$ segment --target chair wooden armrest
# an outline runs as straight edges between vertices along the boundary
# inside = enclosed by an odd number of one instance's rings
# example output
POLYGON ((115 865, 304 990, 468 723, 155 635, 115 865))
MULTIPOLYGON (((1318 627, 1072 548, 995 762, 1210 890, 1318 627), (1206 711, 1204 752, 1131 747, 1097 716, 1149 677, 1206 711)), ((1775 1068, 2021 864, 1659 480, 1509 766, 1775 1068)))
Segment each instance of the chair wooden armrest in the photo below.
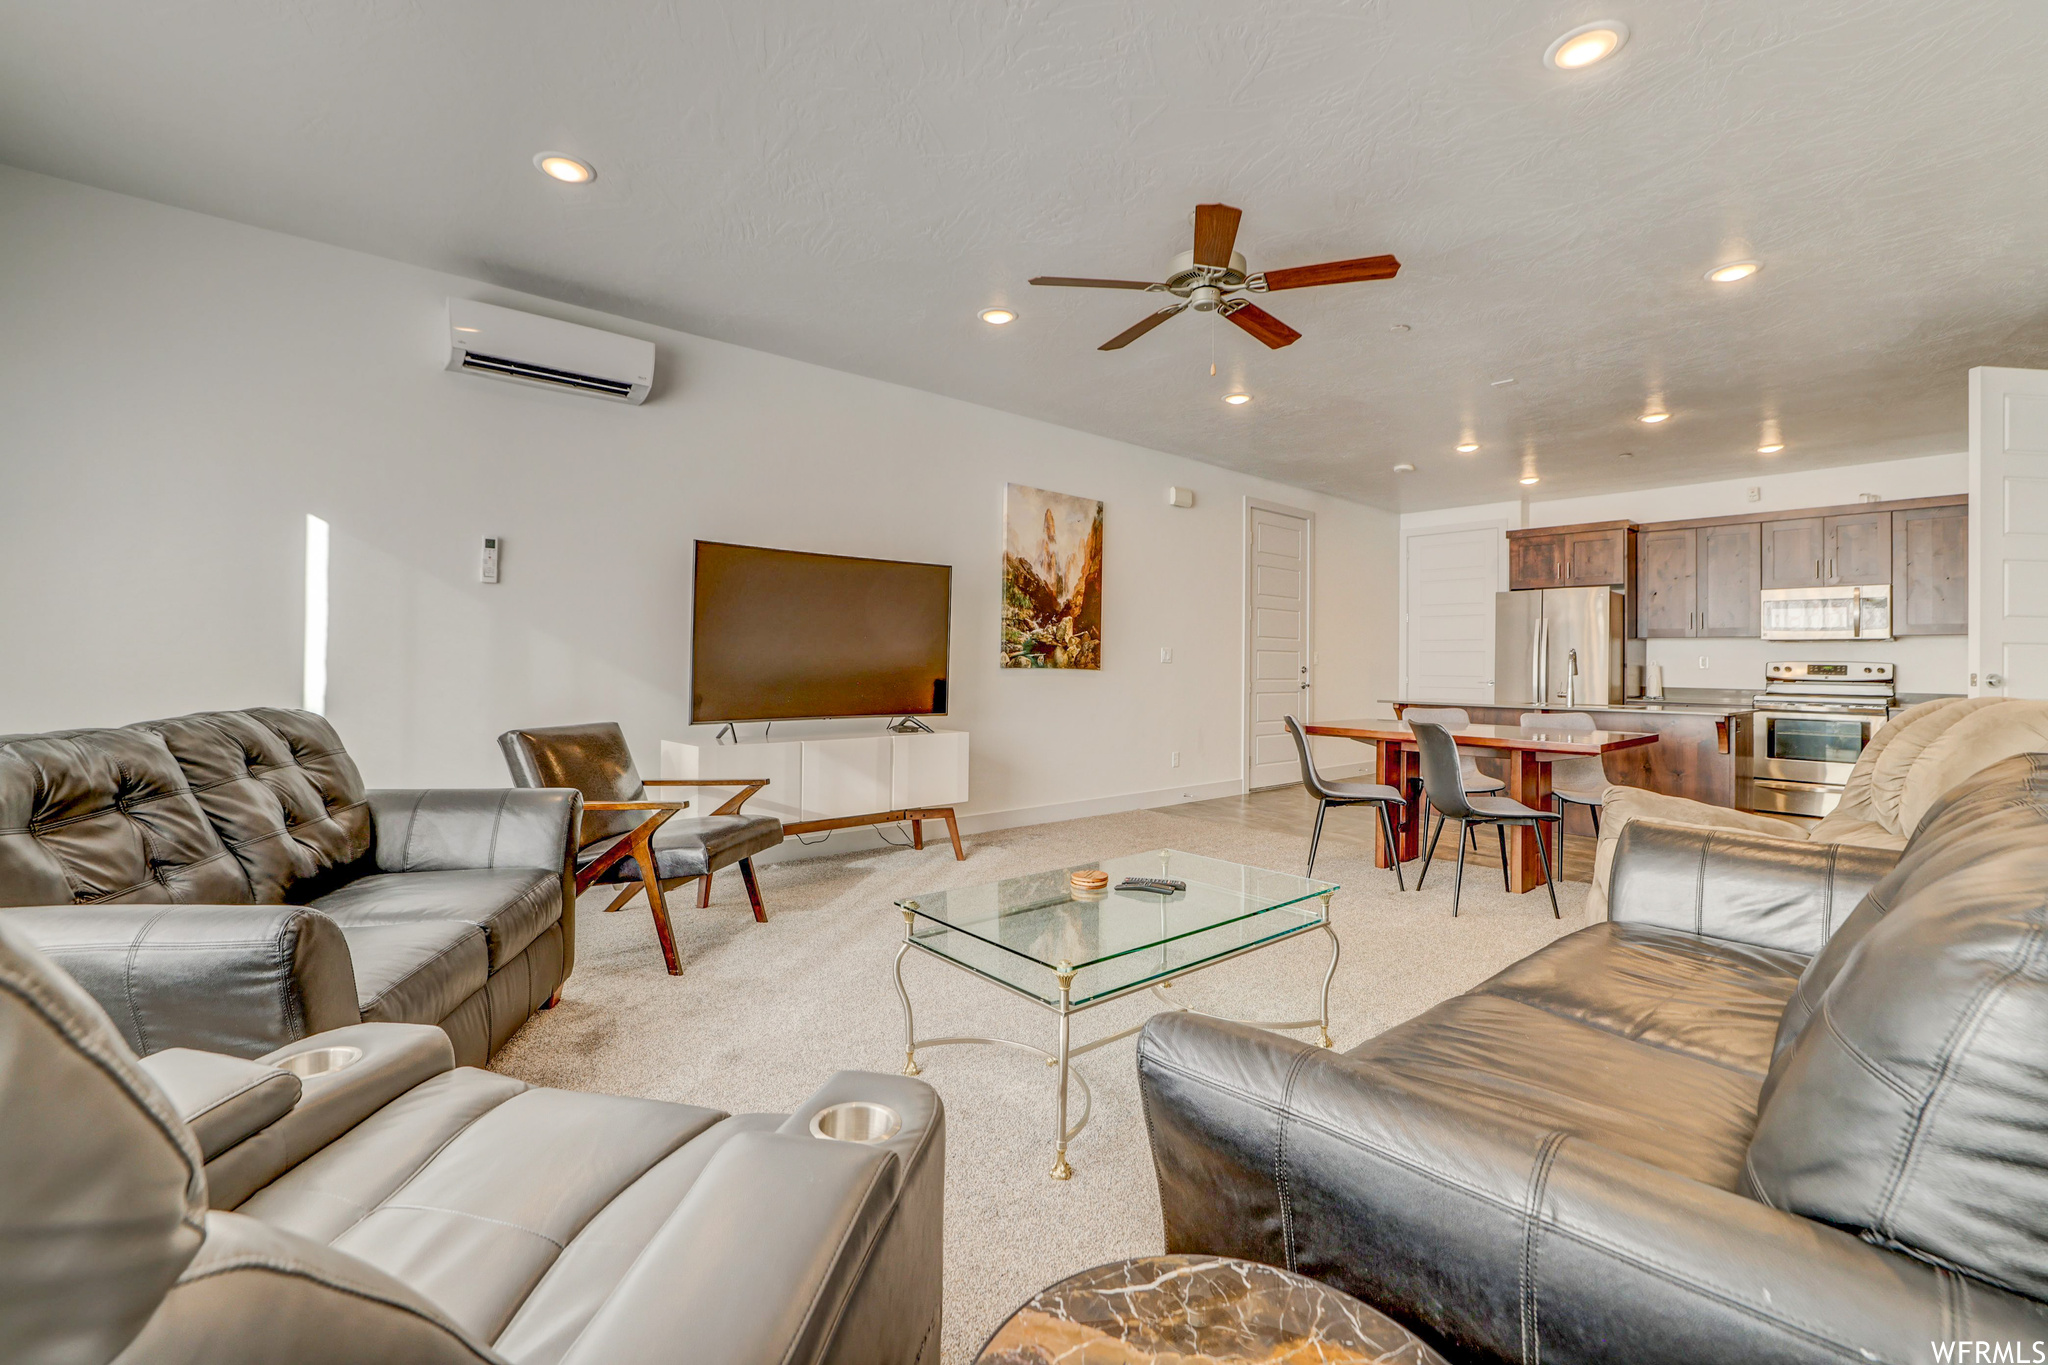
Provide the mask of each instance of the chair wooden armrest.
POLYGON ((770 779, 719 779, 701 778, 697 779, 648 779, 643 782, 643 786, 740 786, 745 788, 709 814, 713 816, 737 814, 747 799, 770 783, 770 779))
POLYGON ((611 847, 576 872, 575 889, 580 894, 615 863, 633 853, 647 875, 653 875, 653 859, 650 842, 652 835, 661 825, 688 806, 688 802, 617 802, 585 801, 585 811, 612 811, 641 810, 655 812, 634 829, 618 839, 611 847))

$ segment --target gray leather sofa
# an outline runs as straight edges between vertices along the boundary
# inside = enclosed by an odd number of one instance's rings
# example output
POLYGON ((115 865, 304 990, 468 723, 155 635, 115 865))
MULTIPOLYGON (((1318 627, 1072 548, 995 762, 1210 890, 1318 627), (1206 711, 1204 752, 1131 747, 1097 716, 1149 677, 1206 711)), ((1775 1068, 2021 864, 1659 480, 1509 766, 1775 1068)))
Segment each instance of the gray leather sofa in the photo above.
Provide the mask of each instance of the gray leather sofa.
POLYGON ((690 1105, 549 1090, 454 1065, 448 1035, 421 1025, 359 1024, 303 1040, 255 1061, 177 1048, 137 1060, 101 1009, 8 923, 0 924, 0 1357, 68 1365, 397 1365, 682 1365, 905 1365, 936 1360, 939 1336, 943 1114, 933 1090, 907 1078, 841 1072, 792 1115, 732 1115, 690 1105), (849 1099, 883 1105, 901 1118, 896 1136, 874 1145, 812 1137, 812 1115, 849 1099), (339 1051, 351 1064, 326 1072, 305 1064, 339 1051))
POLYGON ((1426 1332, 1455 1360, 1574 1362, 1910 1361, 2036 1358, 2048 1321, 2048 753, 2005 759, 1955 788, 1927 813, 1903 851, 1810 844, 1739 831, 1635 822, 1624 832, 1613 867, 1609 920, 1569 935, 1477 987, 1343 1054, 1191 1014, 1159 1015, 1143 1031, 1138 1058, 1170 1252, 1226 1253, 1290 1267, 1351 1291, 1426 1332), (2006 1355, 1954 1354, 1956 1341, 2006 1343, 2006 1355))
POLYGON ((0 914, 60 962, 113 1015, 130 1049, 146 1054, 177 1045, 252 1057, 313 1033, 363 1021, 438 1024, 462 1064, 481 1063, 557 992, 574 962, 572 857, 582 798, 572 791, 368 790, 330 723, 311 712, 257 709, 199 714, 119 728, 0 737, 0 908, 0 914))

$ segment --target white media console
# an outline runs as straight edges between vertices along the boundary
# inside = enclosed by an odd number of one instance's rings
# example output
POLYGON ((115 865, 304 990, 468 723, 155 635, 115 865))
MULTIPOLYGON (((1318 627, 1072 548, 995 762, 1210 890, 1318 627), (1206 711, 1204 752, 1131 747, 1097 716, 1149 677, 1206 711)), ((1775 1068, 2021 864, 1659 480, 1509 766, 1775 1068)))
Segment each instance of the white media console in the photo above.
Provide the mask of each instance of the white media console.
POLYGON ((957 857, 963 858, 953 807, 968 800, 968 733, 960 731, 738 742, 729 744, 662 741, 661 770, 663 778, 768 778, 770 785, 748 802, 748 810, 778 817, 789 834, 907 821, 911 824, 914 844, 922 848, 922 819, 944 820, 957 857))

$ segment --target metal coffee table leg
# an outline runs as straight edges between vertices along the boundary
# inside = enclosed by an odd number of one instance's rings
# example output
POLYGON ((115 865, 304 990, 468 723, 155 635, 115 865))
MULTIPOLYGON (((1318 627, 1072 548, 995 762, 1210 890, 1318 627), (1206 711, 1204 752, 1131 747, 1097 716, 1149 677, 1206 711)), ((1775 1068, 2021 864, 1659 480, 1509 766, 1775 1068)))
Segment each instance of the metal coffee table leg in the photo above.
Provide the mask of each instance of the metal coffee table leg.
POLYGON ((922 1073, 915 1056, 916 1041, 912 1009, 901 973, 901 963, 911 946, 911 934, 915 913, 913 909, 906 908, 901 911, 904 922, 904 942, 895 958, 894 971, 895 982, 903 1010, 905 1029, 905 1059, 903 1075, 916 1076, 922 1073))
POLYGON ((1050 1172, 1051 1179, 1064 1180, 1071 1178, 1072 1168, 1066 1158, 1066 1147, 1069 1136, 1067 1126, 1067 1091, 1070 1068, 1070 997, 1074 971, 1068 963, 1062 962, 1057 974, 1060 992, 1058 1078, 1056 1097, 1056 1143, 1055 1160, 1050 1172))

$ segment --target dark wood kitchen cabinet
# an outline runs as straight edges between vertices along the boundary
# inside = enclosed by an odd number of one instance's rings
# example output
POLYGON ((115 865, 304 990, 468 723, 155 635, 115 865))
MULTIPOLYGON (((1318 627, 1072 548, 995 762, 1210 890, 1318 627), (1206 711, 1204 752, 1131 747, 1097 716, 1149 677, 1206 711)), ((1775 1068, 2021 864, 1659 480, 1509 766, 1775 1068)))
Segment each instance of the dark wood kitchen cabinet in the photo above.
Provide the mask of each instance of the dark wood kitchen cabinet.
POLYGON ((1625 526, 1570 534, 1565 538, 1566 586, 1624 586, 1626 582, 1629 544, 1629 531, 1625 526))
POLYGON ((1510 531, 1508 535, 1510 588, 1514 590, 1549 588, 1563 586, 1566 566, 1565 553, 1565 537, 1560 534, 1543 534, 1510 531))
POLYGON ((1638 581, 1641 597, 1636 611, 1639 638, 1737 637, 1761 635, 1759 586, 1762 526, 1753 522, 1699 527, 1643 530, 1638 534, 1638 581))
POLYGON ((1610 585, 1626 590, 1632 565, 1634 525, 1627 522, 1616 522, 1508 531, 1510 588, 1518 590, 1610 585))
POLYGON ((1697 532, 1688 529, 1640 532, 1637 540, 1639 599, 1636 613, 1638 638, 1689 637, 1695 633, 1699 589, 1697 532))
POLYGON ((1760 637, 1762 620, 1760 593, 1762 526, 1755 522, 1699 528, 1698 636, 1712 638, 1760 637))
POLYGON ((1968 504, 1910 509, 1892 514, 1893 630, 1896 636, 1968 633, 1968 504))
POLYGON ((1822 516, 1769 521, 1762 526, 1762 569, 1761 590, 1823 586, 1825 559, 1825 520, 1822 516))
POLYGON ((1824 518, 1824 545, 1826 556, 1826 583, 1831 586, 1888 584, 1891 580, 1893 541, 1893 512, 1883 511, 1824 518))

